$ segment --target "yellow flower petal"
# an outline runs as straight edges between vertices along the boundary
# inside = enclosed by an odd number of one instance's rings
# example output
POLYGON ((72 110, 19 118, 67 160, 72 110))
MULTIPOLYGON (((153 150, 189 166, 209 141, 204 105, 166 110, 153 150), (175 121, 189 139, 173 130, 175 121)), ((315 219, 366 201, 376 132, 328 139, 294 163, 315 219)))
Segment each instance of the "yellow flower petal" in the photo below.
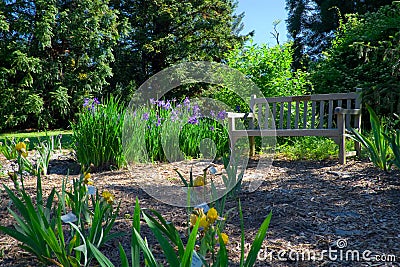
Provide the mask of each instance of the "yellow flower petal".
POLYGON ((105 201, 107 201, 108 204, 112 204, 114 200, 114 196, 108 191, 107 190, 102 192, 102 197, 103 197, 105 201))
POLYGON ((202 228, 207 229, 209 225, 209 221, 208 223, 207 218, 204 214, 201 218, 200 216, 199 228, 202 228))
POLYGON ((229 242, 229 236, 227 234, 223 233, 221 233, 221 237, 225 245, 226 244, 229 242))
POLYGON ((215 222, 218 218, 218 214, 217 210, 213 207, 207 212, 207 219, 211 224, 215 222))
POLYGON ((190 217, 190 226, 192 227, 196 224, 197 220, 198 217, 194 214, 191 214, 190 217))
POLYGON ((204 184, 204 178, 201 174, 201 176, 196 177, 193 182, 193 186, 196 187, 200 186, 204 186, 205 182, 204 184))
POLYGON ((89 173, 84 172, 84 178, 85 180, 89 180, 91 178, 91 174, 89 173))
POLYGON ((25 153, 26 151, 26 144, 24 142, 20 142, 16 144, 15 147, 16 150, 21 153, 25 153))

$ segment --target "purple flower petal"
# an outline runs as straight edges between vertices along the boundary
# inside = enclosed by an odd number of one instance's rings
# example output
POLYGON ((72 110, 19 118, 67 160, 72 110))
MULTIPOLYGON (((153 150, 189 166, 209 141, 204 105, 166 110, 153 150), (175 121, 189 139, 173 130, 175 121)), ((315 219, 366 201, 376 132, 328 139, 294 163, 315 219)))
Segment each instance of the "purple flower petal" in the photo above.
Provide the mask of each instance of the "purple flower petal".
POLYGON ((142 120, 146 120, 146 122, 149 118, 149 113, 143 113, 142 118, 142 120))
POLYGON ((222 111, 221 111, 217 114, 217 118, 221 120, 224 120, 226 118, 227 114, 228 113, 224 110, 222 111))
POLYGON ((183 103, 185 107, 188 107, 190 105, 190 101, 188 97, 186 97, 183 103))
POLYGON ((83 108, 84 107, 85 107, 89 105, 89 99, 88 98, 84 98, 83 108))
POLYGON ((188 123, 193 125, 197 125, 199 122, 196 116, 193 116, 188 119, 188 123))

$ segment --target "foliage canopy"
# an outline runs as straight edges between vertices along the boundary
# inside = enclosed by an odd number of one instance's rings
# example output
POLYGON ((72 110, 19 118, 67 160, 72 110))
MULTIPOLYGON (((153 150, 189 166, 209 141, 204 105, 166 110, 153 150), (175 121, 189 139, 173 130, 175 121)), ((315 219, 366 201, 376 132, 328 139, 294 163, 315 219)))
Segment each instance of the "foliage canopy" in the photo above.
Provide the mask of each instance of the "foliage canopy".
POLYGON ((351 0, 353 1, 343 0, 286 0, 286 8, 288 12, 287 27, 289 33, 293 39, 294 43, 294 61, 293 66, 297 69, 303 65, 307 65, 309 61, 317 59, 323 51, 330 47, 331 41, 335 38, 337 30, 341 21, 347 22, 346 14, 354 14, 356 13, 361 15, 367 12, 375 12, 382 6, 391 4, 393 0, 351 0))
POLYGON ((365 15, 348 15, 347 22, 342 25, 336 37, 332 43, 332 47, 324 53, 324 58, 322 59, 312 67, 311 78, 316 91, 324 93, 354 91, 355 86, 363 89, 363 101, 368 104, 380 115, 389 115, 395 113, 399 114, 400 110, 400 82, 399 62, 400 58, 400 4, 394 4, 380 8, 377 12, 366 13, 365 15))
POLYGON ((242 44, 247 37, 239 35, 242 15, 234 15, 235 4, 233 0, 204 1, 148 0, 131 1, 111 0, 89 0, 75 1, 41 0, 27 1, 8 0, 0 2, 0 100, 0 130, 18 128, 29 128, 66 127, 74 118, 85 98, 102 97, 112 94, 128 99, 134 89, 153 74, 175 63, 192 60, 204 60, 221 61, 224 53, 236 46, 242 44))

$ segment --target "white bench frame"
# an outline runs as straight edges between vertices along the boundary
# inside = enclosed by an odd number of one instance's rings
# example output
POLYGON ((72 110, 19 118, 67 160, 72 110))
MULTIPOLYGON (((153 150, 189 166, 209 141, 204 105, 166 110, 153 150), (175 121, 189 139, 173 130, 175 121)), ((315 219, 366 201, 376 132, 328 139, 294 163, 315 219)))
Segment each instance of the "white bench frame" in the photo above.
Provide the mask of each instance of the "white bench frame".
POLYGON ((250 156, 253 156, 255 152, 255 147, 254 136, 323 136, 331 138, 339 145, 339 162, 344 165, 348 156, 360 155, 360 144, 355 142, 355 151, 346 153, 345 147, 346 137, 346 128, 348 131, 352 127, 360 131, 361 129, 361 99, 360 97, 361 89, 357 89, 356 92, 344 93, 321 94, 298 96, 258 98, 254 95, 251 96, 250 103, 250 107, 251 113, 238 113, 228 112, 229 133, 232 147, 239 138, 248 136, 250 143, 250 156), (236 119, 250 118, 249 129, 236 129, 236 119), (258 127, 254 127, 255 118, 258 122, 258 127), (301 109, 303 113, 302 119, 300 117, 301 109), (311 113, 309 109, 311 105, 311 113), (292 119, 294 114, 294 122, 292 119), (284 124, 284 117, 286 121, 284 124))

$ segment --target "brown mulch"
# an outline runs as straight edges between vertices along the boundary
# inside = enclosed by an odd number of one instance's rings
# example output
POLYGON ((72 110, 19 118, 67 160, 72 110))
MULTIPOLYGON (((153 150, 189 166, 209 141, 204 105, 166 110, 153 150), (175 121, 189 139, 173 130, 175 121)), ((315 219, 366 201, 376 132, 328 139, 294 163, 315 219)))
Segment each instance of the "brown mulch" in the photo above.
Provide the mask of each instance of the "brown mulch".
MULTIPOLYGON (((241 200, 245 223, 245 236, 246 252, 253 240, 261 223, 272 209, 273 214, 269 230, 260 252, 256 266, 400 266, 400 230, 399 226, 400 210, 400 171, 394 171, 387 173, 379 170, 367 161, 351 160, 345 165, 337 165, 337 160, 319 161, 290 161, 276 158, 271 168, 262 170, 263 183, 255 192, 242 191, 239 195, 241 200), (395 256, 396 262, 365 261, 362 257, 363 251, 368 258, 376 255, 395 256), (316 253, 318 259, 314 261, 307 260, 307 252, 316 253), (351 253, 357 249, 360 261, 352 260, 351 253), (331 252, 330 257, 325 250, 331 252), (323 258, 319 253, 325 253, 323 258)), ((128 215, 132 215, 136 196, 139 200, 141 207, 155 209, 176 225, 183 235, 186 228, 186 209, 165 204, 149 196, 141 187, 142 178, 150 171, 158 170, 162 178, 171 181, 179 181, 173 169, 178 166, 169 164, 160 164, 151 170, 142 165, 132 170, 112 171, 92 174, 96 185, 100 190, 109 189, 121 203, 120 215, 114 227, 116 231, 126 231, 127 235, 104 246, 102 250, 118 267, 118 244, 120 241, 129 252, 131 220, 128 215)), ((32 256, 20 249, 16 241, 0 232, 0 266, 35 266, 39 265, 32 256)), ((240 253, 240 224, 237 209, 233 210, 227 220, 226 230, 230 238, 228 246, 230 262, 229 266, 238 266, 240 253)), ((10 226, 15 224, 7 209, 10 203, 5 191, 0 188, 0 225, 10 226)), ((47 195, 53 186, 61 187, 61 182, 65 175, 60 171, 52 171, 50 167, 50 174, 43 178, 42 183, 47 195)), ((160 248, 147 227, 143 223, 142 232, 147 238, 158 259, 163 260, 160 248)), ((29 191, 34 192, 36 181, 34 177, 26 177, 25 184, 29 191)), ((62 166, 68 163, 73 169, 73 161, 64 162, 62 158, 53 165, 62 166)), ((231 200, 227 202, 226 210, 237 206, 237 200, 231 200)), ((2 182, 12 187, 8 177, 1 177, 2 182)), ((251 174, 253 165, 249 164, 249 170, 251 174)), ((217 169, 222 166, 217 164, 217 169)))

